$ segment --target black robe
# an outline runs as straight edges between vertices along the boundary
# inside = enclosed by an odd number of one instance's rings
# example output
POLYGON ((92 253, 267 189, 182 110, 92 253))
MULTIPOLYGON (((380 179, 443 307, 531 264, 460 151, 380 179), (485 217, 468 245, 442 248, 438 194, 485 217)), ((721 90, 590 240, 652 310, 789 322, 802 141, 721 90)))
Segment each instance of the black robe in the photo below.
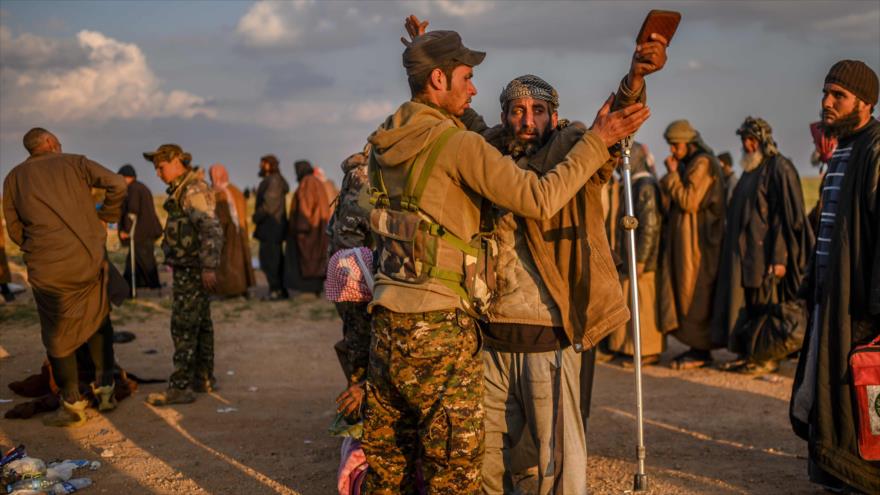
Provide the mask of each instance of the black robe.
MULTIPOLYGON (((791 162, 780 154, 768 158, 756 169, 741 176, 729 201, 726 216, 726 223, 715 296, 712 329, 712 343, 723 348, 730 346, 729 338, 737 323, 744 324, 745 310, 745 288, 772 290, 772 279, 766 274, 771 264, 784 264, 787 272, 778 285, 780 302, 796 300, 814 242, 814 235, 805 213, 800 177, 791 162)), ((741 349, 731 347, 732 352, 741 352, 741 349)))
MULTIPOLYGON (((137 287, 160 288, 157 264, 154 253, 155 241, 161 236, 163 231, 162 226, 156 214, 153 196, 148 188, 137 180, 127 186, 127 196, 123 205, 118 228, 118 232, 131 233, 132 221, 127 214, 132 213, 137 216, 137 222, 135 226, 134 245, 127 241, 122 243, 135 250, 135 280, 137 287)), ((124 277, 127 283, 131 286, 131 255, 129 251, 125 264, 124 277)))
MULTIPOLYGON (((880 493, 880 462, 867 462, 859 457, 857 445, 857 416, 853 389, 849 383, 848 357, 854 347, 867 343, 880 333, 880 195, 878 191, 880 176, 880 123, 873 119, 850 139, 842 139, 837 148, 852 145, 852 151, 842 185, 833 233, 828 266, 820 297, 811 303, 819 305, 819 320, 810 325, 800 358, 792 395, 796 397, 805 380, 805 369, 809 353, 816 353, 817 362, 814 399, 807 423, 798 418, 793 407, 790 416, 795 433, 809 442, 810 459, 822 470, 867 493, 880 493), (813 349, 810 339, 816 339, 817 345, 813 349)), ((812 257, 801 294, 814 295, 816 283, 812 257)))

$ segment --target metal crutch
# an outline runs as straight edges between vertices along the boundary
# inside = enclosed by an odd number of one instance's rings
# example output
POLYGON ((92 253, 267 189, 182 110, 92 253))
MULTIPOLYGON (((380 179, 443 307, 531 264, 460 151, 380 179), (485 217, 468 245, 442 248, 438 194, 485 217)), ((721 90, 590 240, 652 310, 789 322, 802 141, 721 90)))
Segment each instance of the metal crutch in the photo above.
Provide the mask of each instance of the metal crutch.
POLYGON ((623 183, 625 206, 625 213, 621 226, 626 232, 627 256, 630 285, 630 300, 633 346, 634 353, 633 357, 635 376, 637 416, 637 451, 638 467, 634 479, 633 492, 647 491, 648 483, 645 467, 646 450, 644 442, 643 407, 641 362, 640 315, 636 247, 635 230, 638 226, 638 222, 634 215, 634 204, 632 190, 632 168, 630 160, 633 136, 629 136, 621 142, 623 161, 623 183))
POLYGON ((128 216, 132 223, 129 239, 130 245, 131 280, 131 290, 132 298, 136 300, 136 271, 135 248, 135 242, 134 238, 137 220, 137 215, 133 213, 129 213, 128 216))

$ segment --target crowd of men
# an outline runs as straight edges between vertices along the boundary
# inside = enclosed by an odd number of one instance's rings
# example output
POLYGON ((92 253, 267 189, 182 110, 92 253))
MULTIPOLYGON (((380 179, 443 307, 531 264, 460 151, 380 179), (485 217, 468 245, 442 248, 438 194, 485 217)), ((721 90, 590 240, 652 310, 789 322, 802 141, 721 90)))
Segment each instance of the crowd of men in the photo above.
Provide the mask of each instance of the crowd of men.
MULTIPOLYGON (((644 78, 665 67, 667 40, 655 33, 633 53, 630 69, 590 125, 559 118, 561 96, 544 78, 529 74, 512 79, 500 94, 500 123, 490 126, 468 104, 476 92, 472 76, 487 54, 467 48, 455 31, 433 31, 413 16, 408 19, 403 62, 412 95, 369 136, 366 148, 343 161, 344 179, 339 193, 305 160, 293 164, 299 185, 287 209, 288 184, 274 155, 262 156, 252 222, 270 300, 286 299, 291 291, 321 294, 330 255, 361 246, 373 251, 375 281, 371 302, 338 302, 344 337, 338 345, 348 384, 336 403, 349 421, 363 421, 362 445, 368 464, 364 493, 511 493, 516 470, 537 465, 538 493, 586 493, 587 428, 595 360, 633 356, 625 231, 636 222, 636 253, 643 365, 658 363, 670 334, 689 347, 668 365, 684 371, 713 363, 712 350, 726 347, 740 357, 721 368, 746 373, 769 373, 791 353, 801 351, 790 411, 795 432, 810 443, 810 479, 832 489, 880 493, 880 466, 859 456, 852 386, 845 378, 849 351, 880 336, 880 123, 871 116, 878 99, 877 74, 861 61, 842 60, 825 77, 819 125, 827 167, 815 215, 808 216, 797 170, 778 148, 768 121, 748 116, 735 131, 742 143, 741 176, 735 178, 730 153, 716 154, 687 119, 672 121, 663 133, 670 151, 661 177, 647 148, 636 142, 631 149, 634 219, 624 213, 619 172, 623 142, 649 118, 644 78), (777 315, 791 331, 769 347, 756 345, 772 321, 777 315)), ((125 296, 125 286, 160 287, 153 245, 161 237, 165 263, 173 268, 172 340, 174 369, 166 391, 146 398, 154 405, 184 404, 215 388, 211 295, 245 295, 253 284, 246 201, 219 163, 208 169, 212 186, 182 147, 168 143, 144 155, 167 186, 165 227, 156 219, 152 196, 129 164, 115 174, 82 156, 63 153, 57 137, 37 127, 23 137, 29 158, 10 172, 4 184, 3 207, 11 240, 21 246, 40 317, 44 345, 61 392, 62 407, 45 422, 62 427, 83 424, 88 401, 79 392, 75 349, 86 343, 98 372, 91 390, 102 412, 114 409, 110 302, 125 296), (133 260, 122 278, 107 260, 105 222, 119 222, 119 239, 130 244, 133 260), (97 215, 90 189, 105 191, 97 215)))

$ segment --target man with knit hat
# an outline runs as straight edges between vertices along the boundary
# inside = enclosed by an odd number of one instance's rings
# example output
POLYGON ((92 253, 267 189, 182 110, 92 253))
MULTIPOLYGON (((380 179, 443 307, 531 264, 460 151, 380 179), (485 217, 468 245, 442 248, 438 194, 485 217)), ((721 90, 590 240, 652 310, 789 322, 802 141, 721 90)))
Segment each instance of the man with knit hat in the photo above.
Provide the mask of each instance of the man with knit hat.
POLYGON ((484 308, 488 280, 483 270, 490 243, 481 236, 480 210, 484 198, 522 217, 548 219, 564 206, 610 158, 607 148, 637 130, 649 112, 639 103, 610 114, 606 105, 592 128, 576 141, 556 166, 542 176, 523 170, 476 134, 466 130, 461 120, 476 89, 472 83, 473 67, 481 63, 486 54, 465 48, 457 32, 435 31, 415 37, 402 54, 413 99, 400 106, 371 137, 370 169, 373 209, 370 222, 377 244, 378 272, 372 305, 373 322, 364 427, 363 446, 369 463, 365 491, 372 494, 415 493, 417 458, 429 494, 475 494, 480 492, 483 443, 482 370, 479 354, 479 334, 474 317, 484 308))
MULTIPOLYGON (((715 344, 740 355, 742 359, 728 365, 727 369, 749 374, 769 373, 777 369, 777 360, 786 357, 782 355, 769 359, 751 355, 754 324, 766 314, 766 306, 772 303, 787 304, 793 309, 798 307, 789 303, 796 301, 813 240, 813 233, 806 216, 800 178, 793 164, 778 151, 770 126, 764 119, 748 117, 736 132, 741 138, 743 153, 741 164, 743 172, 735 192, 727 205, 725 231, 721 254, 718 280, 716 288, 712 329, 712 339, 715 344)), ((785 317, 804 326, 806 316, 793 311, 785 317)))
POLYGON ((123 204, 118 226, 118 233, 120 241, 124 244, 129 244, 130 251, 128 256, 124 273, 124 279, 132 286, 131 250, 134 250, 135 278, 136 286, 155 289, 160 287, 157 265, 154 253, 155 242, 162 234, 162 227, 156 215, 153 196, 149 189, 141 182, 137 180, 137 174, 133 166, 129 164, 124 164, 117 173, 122 176, 127 185, 127 196, 123 204), (134 239, 130 238, 133 224, 132 214, 136 219, 134 239))
POLYGON ((868 412, 857 408, 847 360, 855 347, 869 343, 880 334, 880 177, 880 123, 872 115, 878 100, 878 78, 875 72, 861 61, 843 60, 833 65, 825 78, 821 106, 822 126, 826 134, 837 138, 838 144, 831 157, 821 194, 821 210, 815 250, 811 258, 801 292, 811 306, 811 321, 800 357, 791 400, 790 416, 796 433, 809 443, 809 476, 812 481, 839 493, 880 493, 880 463, 865 460, 859 455, 857 427, 860 415, 868 412))
POLYGON ((220 262, 223 242, 223 233, 215 212, 215 194, 205 181, 203 172, 191 166, 192 156, 176 144, 163 144, 156 151, 142 153, 145 159, 152 162, 160 179, 169 186, 164 207, 168 213, 162 245, 166 263, 173 268, 173 298, 170 330, 175 349, 173 358, 174 370, 169 379, 167 392, 150 394, 147 398, 148 403, 159 406, 190 403, 196 399, 192 392, 210 392, 215 388, 214 365, 214 340, 209 294, 217 284, 216 270, 220 262))
POLYGON ((660 295, 661 321, 677 321, 676 338, 691 348, 677 357, 669 365, 674 369, 686 369, 704 366, 712 361, 710 331, 713 296, 724 226, 725 200, 723 176, 720 166, 711 149, 703 141, 700 135, 687 120, 676 120, 667 127, 664 136, 670 147, 671 154, 665 161, 668 173, 661 179, 660 185, 667 211, 664 238, 664 251, 661 255, 660 274, 660 295))

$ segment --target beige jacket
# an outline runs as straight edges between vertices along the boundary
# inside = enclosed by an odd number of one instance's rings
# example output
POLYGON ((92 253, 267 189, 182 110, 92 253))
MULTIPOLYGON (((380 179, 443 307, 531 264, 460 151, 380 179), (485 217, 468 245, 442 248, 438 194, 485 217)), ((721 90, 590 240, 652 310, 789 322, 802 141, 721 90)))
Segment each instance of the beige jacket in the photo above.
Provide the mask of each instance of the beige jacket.
MULTIPOLYGON (((587 131, 561 163, 541 177, 518 167, 512 159, 503 155, 476 133, 467 131, 461 121, 436 108, 410 100, 400 106, 369 139, 389 193, 398 196, 405 182, 408 169, 422 150, 433 143, 445 129, 454 126, 463 129, 451 137, 438 157, 420 205, 422 211, 457 237, 468 241, 479 232, 481 202, 483 197, 519 216, 536 219, 549 219, 571 199, 610 157, 604 143, 592 132, 587 131)), ((400 313, 412 313, 459 308, 464 309, 463 303, 455 293, 437 281, 430 280, 423 284, 410 284, 394 281, 379 272, 372 304, 400 313)), ((463 255, 457 250, 442 243, 438 253, 438 266, 462 273, 463 255)))

